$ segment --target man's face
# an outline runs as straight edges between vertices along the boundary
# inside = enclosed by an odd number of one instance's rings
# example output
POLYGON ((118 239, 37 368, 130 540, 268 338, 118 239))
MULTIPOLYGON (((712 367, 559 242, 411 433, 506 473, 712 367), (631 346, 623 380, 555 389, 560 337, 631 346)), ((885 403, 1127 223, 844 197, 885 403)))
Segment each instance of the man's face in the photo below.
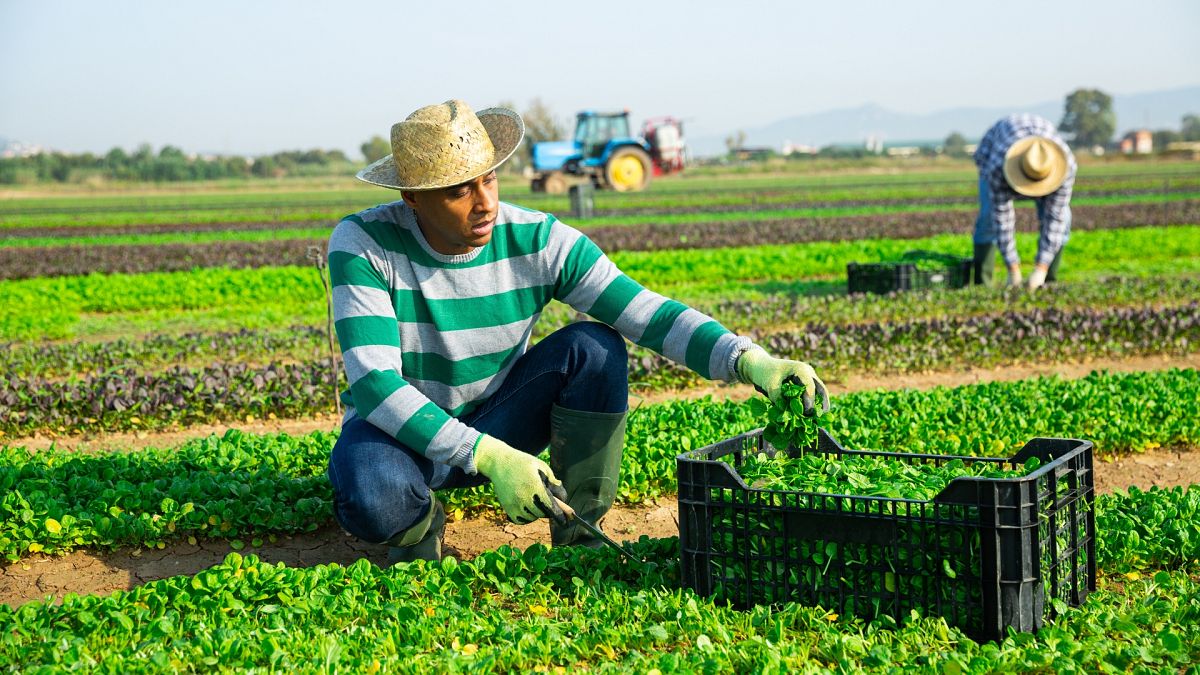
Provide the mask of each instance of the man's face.
POLYGON ((493 171, 463 184, 437 190, 412 192, 406 191, 402 193, 403 200, 415 211, 421 231, 432 248, 441 254, 454 255, 468 253, 474 248, 486 245, 490 241, 498 212, 498 176, 493 171))

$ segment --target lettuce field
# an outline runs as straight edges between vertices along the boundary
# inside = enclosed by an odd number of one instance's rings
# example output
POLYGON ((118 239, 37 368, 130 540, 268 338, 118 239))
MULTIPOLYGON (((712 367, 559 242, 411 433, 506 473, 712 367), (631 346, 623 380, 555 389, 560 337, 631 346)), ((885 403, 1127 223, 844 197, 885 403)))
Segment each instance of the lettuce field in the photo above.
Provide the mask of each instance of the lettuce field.
MULTIPOLYGON (((815 421, 773 408, 747 386, 716 386, 638 346, 629 350, 631 405, 617 511, 669 515, 607 530, 634 554, 550 547, 544 520, 519 545, 487 544, 510 529, 489 486, 442 493, 452 523, 476 534, 456 541, 451 527, 444 560, 380 567, 382 547, 355 543, 356 556, 323 556, 317 541, 336 528, 325 466, 339 430, 335 394, 346 384, 328 328, 322 272, 314 263, 339 217, 398 196, 375 188, 264 182, 185 192, 145 187, 0 195, 0 669, 15 672, 543 672, 1200 673, 1200 166, 1193 162, 1084 163, 1072 197, 1073 227, 1058 281, 1037 291, 975 286, 868 295, 847 293, 846 265, 891 260, 912 249, 970 257, 977 179, 967 164, 936 171, 744 174, 712 170, 663 179, 643 193, 598 193, 592 218, 572 219, 567 197, 530 193, 520 180, 501 177, 501 199, 555 214, 592 237, 625 272, 645 286, 700 309, 779 356, 809 361, 829 386, 833 410, 815 421), (982 511, 943 502, 954 481, 1025 481, 1045 500, 1027 510, 1033 571, 1055 581, 1036 586, 1030 626, 980 635, 989 618, 988 536, 959 526, 982 511), (729 505, 695 530, 692 494, 677 459, 763 427, 789 454, 737 454, 723 460, 744 487, 705 486, 704 501, 729 505), (808 537, 816 505, 862 531, 814 545, 808 537), (1087 447, 1066 469, 1053 442, 1036 458, 1020 454, 1033 439, 1080 439, 1087 447), (871 452, 836 459, 801 451, 818 426, 844 448, 871 452), (714 586, 697 588, 695 569, 714 586)), ((1029 262, 1038 242, 1032 204, 1017 202, 1018 249, 1029 262)), ((581 317, 563 304, 550 306, 535 330, 534 341, 581 317)))

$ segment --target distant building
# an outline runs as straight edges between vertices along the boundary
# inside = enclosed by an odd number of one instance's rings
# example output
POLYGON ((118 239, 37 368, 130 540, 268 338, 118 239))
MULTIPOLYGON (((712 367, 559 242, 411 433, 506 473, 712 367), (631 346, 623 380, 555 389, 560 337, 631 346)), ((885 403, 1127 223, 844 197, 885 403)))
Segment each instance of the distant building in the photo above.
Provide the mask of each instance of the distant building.
POLYGON ((1176 141, 1166 144, 1165 152, 1169 154, 1190 157, 1193 159, 1200 159, 1200 142, 1192 141, 1176 141))
POLYGON ((920 146, 892 146, 886 148, 886 154, 889 156, 912 156, 919 155, 922 150, 920 146))
POLYGON ((1153 139, 1151 131, 1144 129, 1129 132, 1122 138, 1119 144, 1120 151, 1124 154, 1150 154, 1153 150, 1153 139))
POLYGON ((816 146, 801 144, 794 144, 789 140, 784 142, 781 151, 782 156, 799 155, 814 155, 818 154, 819 150, 816 146))

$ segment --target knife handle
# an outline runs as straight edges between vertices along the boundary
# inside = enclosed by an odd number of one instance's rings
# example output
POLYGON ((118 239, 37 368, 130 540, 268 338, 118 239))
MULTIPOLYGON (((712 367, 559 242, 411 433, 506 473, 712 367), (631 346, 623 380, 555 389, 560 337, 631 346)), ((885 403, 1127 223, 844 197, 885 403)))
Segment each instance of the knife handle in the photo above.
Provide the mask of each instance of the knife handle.
POLYGON ((554 500, 567 517, 569 519, 574 519, 576 515, 575 511, 565 502, 551 495, 554 500))

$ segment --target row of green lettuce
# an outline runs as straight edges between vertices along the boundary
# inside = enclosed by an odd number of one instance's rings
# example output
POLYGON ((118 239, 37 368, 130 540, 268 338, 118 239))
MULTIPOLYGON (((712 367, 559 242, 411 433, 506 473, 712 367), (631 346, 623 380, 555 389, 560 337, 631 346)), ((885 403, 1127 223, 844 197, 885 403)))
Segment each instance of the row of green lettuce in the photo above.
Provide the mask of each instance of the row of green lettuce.
MULTIPOLYGON (((274 533, 311 531, 331 521, 332 493, 324 472, 337 432, 315 432, 304 436, 250 434, 232 430, 171 448, 90 454, 55 449, 35 451, 15 445, 0 450, 0 554, 13 561, 33 551, 59 552, 78 547, 162 546, 168 540, 192 536, 215 536, 236 541, 236 547, 274 533)), ((869 391, 833 397, 834 414, 822 423, 844 447, 965 456, 1011 457, 1032 437, 1067 437, 1091 440, 1102 455, 1134 453, 1158 447, 1195 447, 1200 444, 1200 370, 1172 370, 1124 374, 1096 372, 1079 379, 1041 378, 925 390, 869 391)), ((676 456, 763 425, 748 403, 708 398, 637 406, 630 415, 618 500, 635 505, 676 491, 676 456)), ((446 492, 444 500, 453 515, 500 513, 489 486, 446 492)), ((1194 519, 1174 523, 1181 527, 1197 527, 1194 519)))
POLYGON ((80 669, 128 673, 209 670, 225 672, 446 672, 745 673, 994 673, 1195 672, 1200 658, 1200 586, 1194 566, 1101 578, 1102 587, 1077 608, 1063 608, 1056 620, 1034 633, 1012 633, 999 643, 977 643, 938 617, 918 616, 864 620, 794 603, 737 610, 679 588, 676 539, 643 540, 633 545, 634 553, 658 563, 627 564, 612 551, 532 546, 522 552, 505 546, 465 562, 412 563, 381 570, 364 559, 345 567, 335 564, 296 569, 231 552, 222 563, 191 576, 171 577, 105 596, 66 596, 61 603, 34 601, 14 609, 0 604, 0 658, 16 671, 43 672, 80 669))
MULTIPOLYGON (((0 340, 31 342, 101 333, 111 335, 178 330, 181 325, 194 329, 215 324, 233 328, 323 321, 327 308, 322 285, 315 269, 300 267, 238 269, 212 268, 184 272, 74 276, 2 281, 0 287, 7 309, 0 317, 0 340)), ((894 260, 908 250, 919 249, 970 256, 968 236, 941 235, 917 240, 882 239, 713 249, 615 253, 611 257, 626 273, 652 290, 684 300, 751 292, 786 292, 798 282, 826 280, 825 291, 842 289, 848 263, 894 260)), ((1077 232, 1073 235, 1062 269, 1064 281, 1118 275, 1141 277, 1200 273, 1200 225, 1077 232)), ((1036 246, 1036 233, 1019 233, 1018 247, 1029 259, 1036 246)))
MULTIPOLYGON (((1039 310, 1064 312, 1093 307, 1107 308, 1174 307, 1200 301, 1200 275, 1152 278, 1117 277, 1051 284, 1031 295, 1021 290, 972 286, 961 289, 933 289, 888 295, 858 294, 732 293, 722 298, 709 297, 692 305, 737 333, 779 331, 794 327, 804 332, 867 323, 908 323, 1003 314, 1031 315, 1039 310)), ((224 360, 263 364, 273 361, 303 361, 328 356, 329 346, 324 321, 312 324, 229 331, 192 331, 180 334, 158 333, 144 337, 124 336, 98 341, 26 343, 0 350, 0 371, 24 377, 40 376, 54 378, 85 375, 129 367, 148 372, 174 366, 199 367, 224 360)), ((574 311, 563 303, 550 304, 533 332, 535 341, 576 319, 574 311)))

